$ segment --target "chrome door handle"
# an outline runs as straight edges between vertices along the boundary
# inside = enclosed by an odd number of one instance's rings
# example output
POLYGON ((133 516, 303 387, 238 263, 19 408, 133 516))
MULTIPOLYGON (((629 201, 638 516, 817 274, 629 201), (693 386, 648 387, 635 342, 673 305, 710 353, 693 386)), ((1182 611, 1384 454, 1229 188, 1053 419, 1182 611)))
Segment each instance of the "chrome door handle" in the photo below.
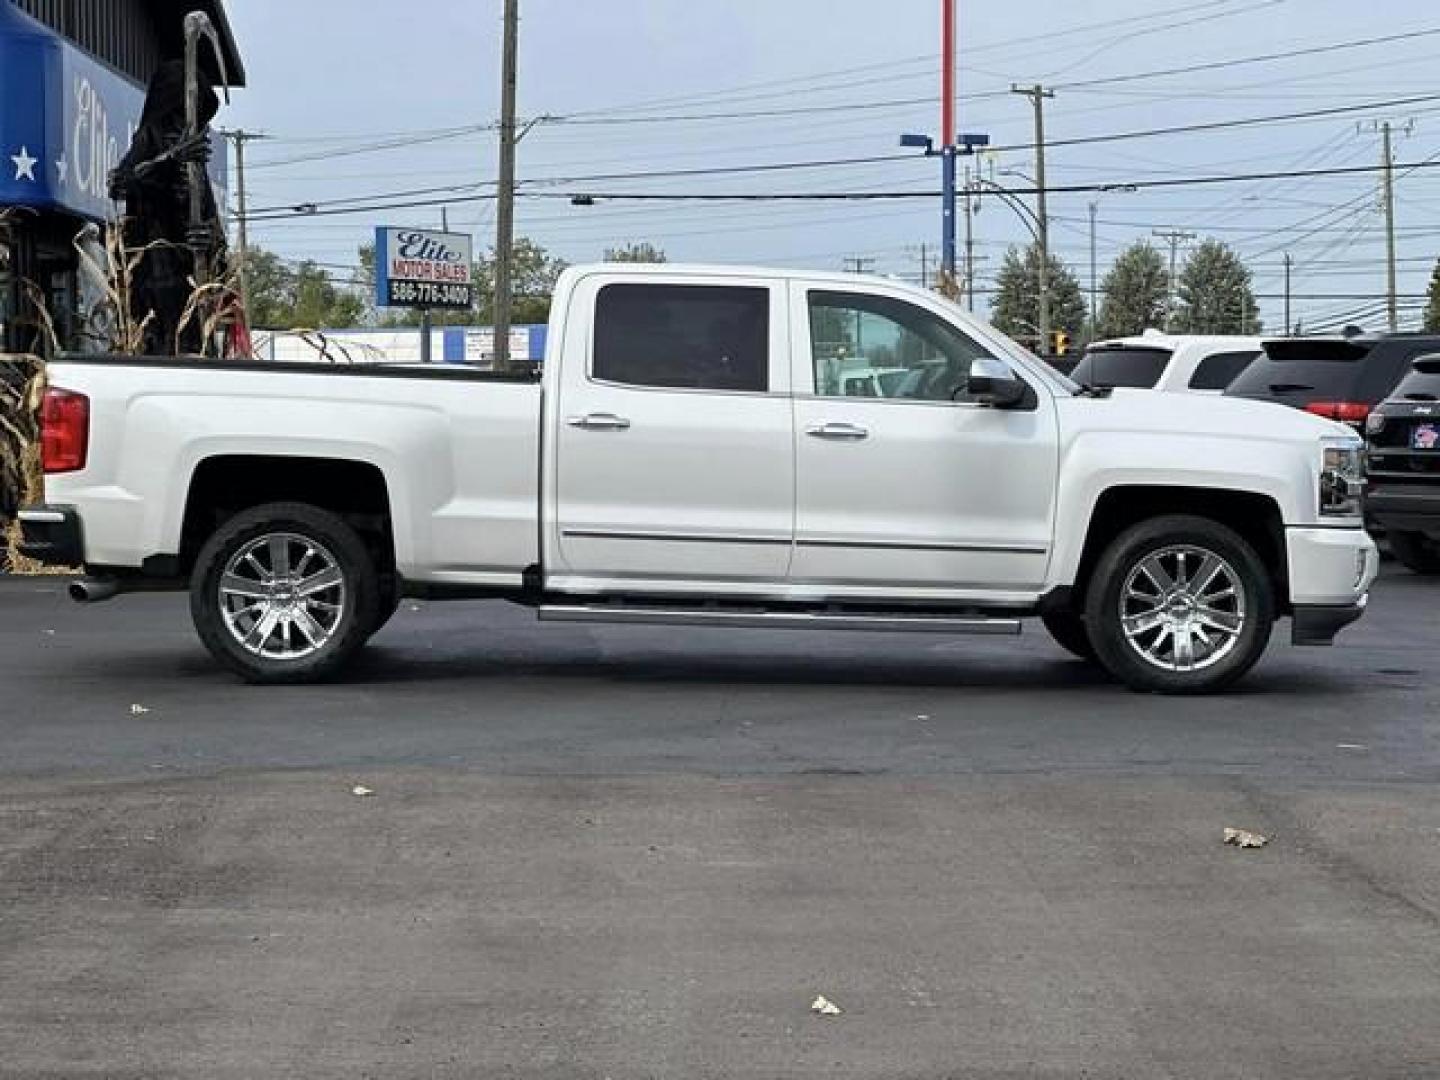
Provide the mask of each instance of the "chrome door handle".
POLYGON ((868 430, 860 426, 847 423, 832 423, 813 424, 805 430, 808 435, 819 438, 846 440, 862 440, 868 438, 868 430))
POLYGON ((589 430, 610 431, 622 431, 631 428, 631 422, 627 419, 608 413, 596 413, 583 416, 569 417, 566 424, 573 427, 589 430))

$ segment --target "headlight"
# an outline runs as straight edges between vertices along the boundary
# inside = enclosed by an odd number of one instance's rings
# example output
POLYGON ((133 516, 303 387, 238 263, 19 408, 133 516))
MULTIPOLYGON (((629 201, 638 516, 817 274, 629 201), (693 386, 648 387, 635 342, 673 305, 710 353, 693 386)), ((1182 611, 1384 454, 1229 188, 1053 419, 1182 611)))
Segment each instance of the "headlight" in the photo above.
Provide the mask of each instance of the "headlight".
POLYGON ((1386 416, 1382 413, 1378 411, 1372 411, 1367 418, 1365 428, 1367 435, 1375 435, 1381 433, 1384 429, 1386 422, 1386 416))
POLYGON ((1319 480, 1319 507, 1322 517, 1355 517, 1360 515, 1365 483, 1363 473, 1363 450, 1361 444, 1347 441, 1326 442, 1322 448, 1323 457, 1319 480))

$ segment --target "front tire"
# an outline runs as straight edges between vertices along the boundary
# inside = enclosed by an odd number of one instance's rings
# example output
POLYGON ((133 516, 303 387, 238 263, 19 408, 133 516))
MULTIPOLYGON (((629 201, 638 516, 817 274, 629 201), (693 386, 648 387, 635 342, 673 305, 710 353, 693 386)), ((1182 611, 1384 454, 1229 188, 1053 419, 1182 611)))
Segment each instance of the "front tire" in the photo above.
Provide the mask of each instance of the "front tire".
POLYGON ((1096 565, 1086 594, 1086 624, 1099 661, 1118 679, 1137 691, 1185 694, 1215 692, 1233 684, 1253 667, 1268 645, 1275 618, 1274 584, 1268 570, 1251 545, 1229 527, 1205 518, 1175 515, 1142 522, 1125 531, 1110 544, 1096 565))
POLYGON ((1390 548, 1396 559, 1413 572, 1427 576, 1440 574, 1440 541, 1424 533, 1409 531, 1390 531, 1387 537, 1390 548))
POLYGON ((320 681, 335 675, 365 643, 380 617, 380 586, 372 558, 358 533, 337 515, 303 503, 275 503, 244 511, 221 526, 200 551, 191 580, 191 615, 202 642, 217 660, 249 682, 260 684, 294 684, 320 681))

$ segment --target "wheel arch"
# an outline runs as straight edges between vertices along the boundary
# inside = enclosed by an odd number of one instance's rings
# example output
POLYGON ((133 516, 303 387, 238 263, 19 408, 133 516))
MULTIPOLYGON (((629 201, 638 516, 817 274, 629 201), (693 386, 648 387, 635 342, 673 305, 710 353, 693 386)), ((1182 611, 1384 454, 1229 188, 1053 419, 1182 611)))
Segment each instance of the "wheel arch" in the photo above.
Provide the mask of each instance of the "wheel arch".
POLYGON ((1278 611, 1289 611, 1288 566, 1282 508, 1271 495, 1253 491, 1202 487, 1181 487, 1158 485, 1118 485, 1105 489, 1096 499, 1086 524, 1085 537, 1069 593, 1074 603, 1081 603, 1096 565, 1106 548, 1126 529, 1149 519, 1174 515, 1187 515, 1208 519, 1231 528, 1254 549, 1271 576, 1278 611))
POLYGON ((373 463, 352 458, 250 454, 218 454, 199 460, 192 471, 185 498, 178 554, 180 572, 189 574, 202 547, 218 528, 237 514, 263 504, 283 502, 305 503, 338 515, 360 533, 381 573, 394 573, 396 552, 393 491, 382 469, 373 463))

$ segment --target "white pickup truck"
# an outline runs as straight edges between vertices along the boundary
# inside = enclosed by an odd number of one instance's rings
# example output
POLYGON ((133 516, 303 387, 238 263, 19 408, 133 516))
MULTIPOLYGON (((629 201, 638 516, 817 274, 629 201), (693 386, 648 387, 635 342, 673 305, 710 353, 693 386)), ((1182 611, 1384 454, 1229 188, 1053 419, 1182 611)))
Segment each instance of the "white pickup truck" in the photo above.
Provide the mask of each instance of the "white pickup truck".
POLYGON ((1247 401, 1081 388, 940 296, 885 279, 732 268, 612 265, 568 270, 557 285, 543 376, 509 377, 465 369, 78 358, 52 363, 43 423, 48 503, 22 511, 25 551, 51 564, 85 566, 75 598, 98 601, 126 591, 188 588, 197 632, 217 659, 252 682, 301 682, 334 675, 408 597, 513 600, 548 620, 965 633, 1019 633, 1024 617, 1040 617, 1060 644, 1138 690, 1211 691, 1235 682, 1262 656, 1277 617, 1290 616, 1296 644, 1323 645, 1363 612, 1379 558, 1361 523, 1361 443, 1351 430, 1302 412, 1247 401), (906 368, 885 395, 846 396, 848 369, 906 368))

